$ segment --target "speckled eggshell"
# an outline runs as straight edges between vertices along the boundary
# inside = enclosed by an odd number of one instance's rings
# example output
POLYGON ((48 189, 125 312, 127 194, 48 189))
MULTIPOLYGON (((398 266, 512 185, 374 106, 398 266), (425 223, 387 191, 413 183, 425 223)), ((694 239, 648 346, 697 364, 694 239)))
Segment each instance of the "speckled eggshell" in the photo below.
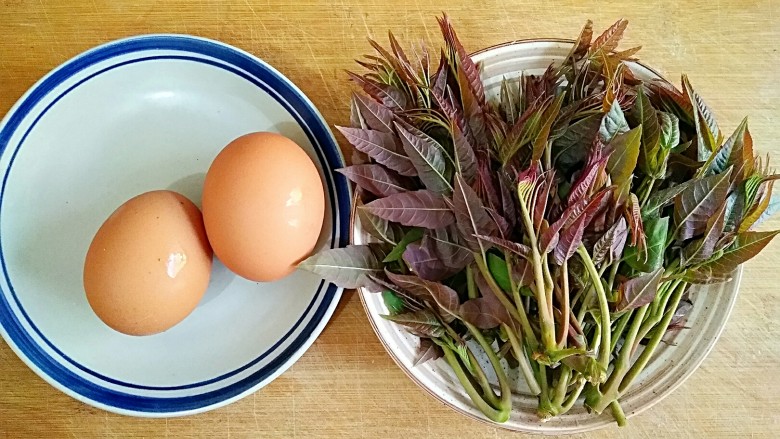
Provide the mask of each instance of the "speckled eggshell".
POLYGON ((85 260, 83 278, 85 292, 90 305, 99 318, 114 330, 130 335, 149 335, 165 331, 180 322, 194 310, 208 287, 212 262, 212 251, 208 242, 199 209, 187 198, 175 192, 162 190, 144 193, 129 200, 112 213, 97 232, 88 250, 85 260))
POLYGON ((204 221, 209 240, 218 258, 232 271, 245 278, 256 281, 274 281, 291 273, 298 262, 311 253, 317 241, 324 219, 324 191, 318 170, 304 150, 292 140, 275 133, 258 132, 242 136, 229 143, 217 156, 210 167, 205 180, 202 201, 204 221))

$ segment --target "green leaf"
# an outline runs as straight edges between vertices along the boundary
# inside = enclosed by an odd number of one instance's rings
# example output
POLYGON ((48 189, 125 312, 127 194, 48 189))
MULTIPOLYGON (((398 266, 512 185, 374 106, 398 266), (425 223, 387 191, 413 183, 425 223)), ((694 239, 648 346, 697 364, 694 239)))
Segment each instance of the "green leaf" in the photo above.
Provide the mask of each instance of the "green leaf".
POLYGON ((532 160, 540 160, 542 157, 546 148, 552 127, 557 117, 560 112, 561 106, 565 96, 565 93, 560 93, 555 99, 544 111, 541 116, 540 123, 540 127, 537 135, 533 142, 532 151, 532 160))
MULTIPOLYGON (((742 154, 747 126, 747 118, 745 118, 730 137, 725 141, 700 169, 698 175, 707 176, 718 174, 724 172, 728 167, 734 165, 736 172, 742 171, 744 164, 744 158, 742 154)), ((741 174, 739 175, 732 175, 732 179, 741 179, 741 174)), ((750 160, 752 163, 752 156, 750 160)))
POLYGON ((669 225, 669 217, 653 218, 649 220, 644 224, 647 243, 647 247, 646 258, 644 253, 639 251, 637 246, 632 246, 627 248, 625 254, 624 259, 627 264, 636 270, 643 272, 651 272, 657 269, 663 265, 665 251, 669 225))
POLYGON ((409 244, 421 240, 424 234, 423 228, 413 228, 408 231, 382 262, 387 263, 396 261, 400 259, 409 244))
POLYGON ((661 123, 660 128, 661 131, 660 136, 660 145, 663 150, 673 150, 679 143, 680 138, 679 121, 677 117, 672 114, 664 112, 658 112, 661 123))
POLYGON ((726 202, 725 221, 725 225, 724 230, 730 232, 736 230, 742 218, 745 207, 745 191, 744 184, 740 184, 737 188, 732 191, 727 198, 726 202))
POLYGON ((504 118, 510 125, 516 122, 518 115, 518 110, 517 106, 518 100, 518 95, 519 91, 517 81, 508 80, 504 77, 501 83, 500 92, 499 108, 504 118))
POLYGON ((511 292, 511 284, 506 263, 504 259, 492 253, 487 253, 487 263, 489 271, 496 282, 505 292, 511 292))
POLYGON ((642 215, 643 219, 648 219, 654 216, 659 216, 661 209, 670 203, 684 190, 694 182, 690 180, 660 191, 653 192, 642 207, 642 215))
MULTIPOLYGON (((636 167, 639 155, 642 132, 641 125, 626 132, 615 135, 608 145, 608 149, 611 153, 607 164, 607 168, 613 183, 619 185, 624 182, 631 179, 633 171, 636 167)), ((619 107, 617 100, 613 106, 619 107)))
POLYGON ((386 290, 382 292, 382 296, 384 303, 388 310, 391 315, 396 315, 401 314, 405 310, 405 306, 403 300, 399 297, 391 290, 386 290))
POLYGON ((741 264, 754 257, 780 232, 780 230, 765 232, 758 232, 750 231, 738 234, 734 243, 724 251, 722 255, 717 259, 700 266, 705 269, 709 269, 712 273, 719 274, 727 274, 731 272, 741 264))
POLYGON ((756 222, 760 219, 768 208, 773 194, 772 193, 773 185, 774 181, 768 181, 766 190, 761 200, 754 204, 742 219, 738 229, 739 232, 744 232, 752 228, 756 222))
POLYGON ((641 124, 642 128, 642 138, 640 152, 639 167, 648 175, 656 175, 656 156, 658 153, 660 138, 660 130, 657 112, 652 106, 650 101, 645 92, 643 87, 639 87, 635 104, 632 113, 632 117, 637 124, 641 124))
POLYGON ((725 200, 728 194, 730 170, 726 172, 697 180, 683 191, 675 200, 674 216, 676 227, 676 236, 682 240, 689 239, 704 232, 708 220, 725 200))
POLYGON ((601 121, 599 132, 603 141, 608 144, 616 135, 628 132, 630 128, 627 121, 624 113, 620 106, 619 102, 615 100, 612 104, 610 109, 601 121))

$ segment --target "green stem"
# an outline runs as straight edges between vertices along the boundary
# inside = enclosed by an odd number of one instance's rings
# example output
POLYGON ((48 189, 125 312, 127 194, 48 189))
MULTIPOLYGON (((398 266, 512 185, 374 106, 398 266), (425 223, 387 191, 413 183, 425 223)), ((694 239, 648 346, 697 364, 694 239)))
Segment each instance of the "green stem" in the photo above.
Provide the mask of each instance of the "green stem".
POLYGON ((552 407, 556 410, 556 414, 560 413, 565 400, 571 374, 571 370, 567 365, 563 365, 560 372, 557 384, 556 384, 554 396, 552 402, 552 407))
MULTIPOLYGON (((619 355, 612 372, 605 384, 603 392, 595 388, 586 398, 586 405, 597 413, 601 413, 614 401, 618 398, 619 394, 618 388, 625 375, 628 371, 630 365, 631 347, 635 339, 644 316, 649 307, 649 303, 637 309, 633 318, 632 325, 621 349, 619 355)), ((608 327, 607 330, 602 332, 608 332, 608 327)))
MULTIPOLYGON (((653 185, 654 187, 655 179, 651 178, 646 186, 646 188, 640 202, 640 206, 645 205, 652 191, 653 185)), ((647 181, 649 180, 644 180, 647 181)))
POLYGON ((646 365, 665 334, 672 319, 683 294, 685 290, 685 286, 683 283, 683 287, 679 287, 675 290, 671 299, 671 303, 666 312, 656 332, 646 346, 642 353, 623 379, 618 389, 621 393, 628 388, 636 377, 640 374, 646 365))
POLYGON ((599 362, 606 370, 609 366, 611 339, 611 326, 608 302, 599 273, 594 264, 588 252, 582 243, 577 250, 591 278, 591 280, 596 291, 599 304, 602 330, 601 333, 601 343, 599 351, 599 362))
POLYGON ((499 398, 494 392, 492 387, 484 371, 478 362, 472 351, 469 348, 468 354, 472 367, 467 369, 471 370, 471 374, 476 380, 482 389, 482 395, 492 407, 498 408, 500 403, 499 398))
POLYGON ((565 347, 568 336, 570 321, 570 300, 569 293, 568 272, 567 261, 564 261, 561 267, 562 279, 562 301, 563 305, 562 310, 563 321, 561 333, 558 342, 558 347, 561 349, 565 347))
MULTIPOLYGON (((678 289, 685 290, 686 284, 679 279, 672 282, 671 285, 667 285, 663 292, 659 292, 659 301, 654 301, 651 307, 651 313, 648 318, 646 318, 640 329, 637 337, 632 348, 634 352, 638 349, 639 344, 661 320, 668 311, 667 305, 678 289)), ((672 311, 673 314, 677 305, 672 311)))
POLYGON ((575 390, 570 393, 562 406, 561 411, 558 413, 561 414, 568 412, 573 406, 579 397, 588 381, 584 379, 580 379, 575 390))
POLYGON ((530 325, 521 296, 520 295, 519 290, 513 291, 513 297, 520 319, 522 334, 530 348, 535 351, 538 347, 538 341, 530 325))
POLYGON ((473 272, 472 265, 470 264, 466 267, 467 287, 468 299, 474 299, 478 297, 478 293, 475 282, 473 272))
POLYGON ((542 263, 542 259, 539 253, 537 239, 534 230, 533 224, 527 207, 522 197, 518 197, 523 220, 531 249, 531 262, 534 268, 535 282, 536 287, 535 292, 539 309, 539 320, 543 345, 546 350, 551 351, 556 348, 554 320, 551 309, 548 304, 547 291, 543 270, 546 265, 542 263))
POLYGON ((509 416, 509 411, 497 410, 484 400, 478 391, 474 387, 463 369, 458 358, 450 348, 446 346, 441 346, 444 353, 445 359, 453 370, 464 389, 474 403, 481 412, 490 419, 496 422, 505 422, 509 416))
MULTIPOLYGON (((619 269, 620 261, 618 260, 619 261, 614 261, 612 265, 611 264, 610 272, 608 280, 607 287, 610 293, 611 296, 614 289, 614 282, 616 278, 617 273, 619 269)), ((603 275, 603 270, 602 273, 603 275)))
POLYGON ((507 324, 502 324, 506 332, 515 357, 519 364, 520 369, 530 390, 533 395, 539 395, 541 390, 535 376, 531 365, 526 353, 515 334, 515 332, 507 324))
POLYGON ((554 412, 549 397, 549 385, 547 379, 547 366, 539 365, 539 381, 541 389, 539 405, 537 411, 539 418, 543 421, 547 420, 554 416, 554 412))
POLYGON ((622 335, 633 313, 633 310, 629 310, 619 317, 617 323, 616 327, 613 332, 611 336, 612 340, 610 347, 610 352, 614 351, 616 345, 618 341, 622 335))
POLYGON ((621 406, 617 400, 614 400, 610 405, 611 411, 612 409, 612 414, 617 423, 620 428, 626 426, 627 422, 626 418, 621 406))
POLYGON ((505 413, 506 418, 503 422, 507 420, 512 407, 511 396, 511 389, 509 381, 497 355, 490 344, 484 337, 479 329, 464 320, 464 324, 478 343, 480 344, 486 353, 499 382, 500 400, 496 408, 502 413, 505 413))

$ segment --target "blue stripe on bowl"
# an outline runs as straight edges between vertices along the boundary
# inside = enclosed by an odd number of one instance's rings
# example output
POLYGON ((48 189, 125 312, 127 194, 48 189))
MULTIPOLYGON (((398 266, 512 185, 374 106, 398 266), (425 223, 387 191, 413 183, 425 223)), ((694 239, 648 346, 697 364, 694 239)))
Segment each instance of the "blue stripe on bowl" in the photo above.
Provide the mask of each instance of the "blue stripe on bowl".
MULTIPOLYGON (((332 241, 335 246, 345 246, 348 237, 349 207, 349 186, 340 174, 333 174, 330 170, 343 166, 343 160, 330 132, 315 108, 299 90, 271 67, 251 55, 217 42, 184 36, 146 36, 117 41, 82 54, 54 71, 37 85, 19 104, 0 131, 0 153, 4 153, 11 136, 36 105, 54 89, 75 74, 95 64, 129 53, 156 49, 186 52, 208 56, 223 62, 188 56, 154 56, 116 63, 86 77, 60 94, 39 114, 26 132, 12 156, 0 192, 0 208, 7 180, 15 157, 27 136, 41 117, 66 94, 97 75, 127 64, 158 59, 177 59, 209 64, 240 76, 267 92, 283 105, 304 129, 314 147, 325 171, 326 184, 331 194, 331 208, 334 218, 332 241)), ((205 408, 234 397, 253 388, 275 372, 304 345, 341 291, 332 284, 327 287, 322 301, 297 338, 282 352, 264 367, 237 382, 220 389, 187 397, 146 397, 108 389, 85 379, 67 369, 46 353, 24 329, 10 307, 4 295, 0 295, 0 320, 10 340, 41 372, 68 389, 94 402, 126 411, 153 413, 177 413, 205 408)), ((102 375, 79 364, 65 355, 43 336, 27 315, 13 290, 2 253, 2 238, 0 235, 0 261, 13 298, 28 323, 42 340, 67 361, 84 372, 110 383, 133 389, 168 391, 191 389, 219 382, 244 371, 266 358, 300 326, 318 298, 324 283, 321 283, 317 293, 301 317, 282 339, 269 350, 240 368, 209 380, 180 386, 156 387, 127 383, 102 375)))

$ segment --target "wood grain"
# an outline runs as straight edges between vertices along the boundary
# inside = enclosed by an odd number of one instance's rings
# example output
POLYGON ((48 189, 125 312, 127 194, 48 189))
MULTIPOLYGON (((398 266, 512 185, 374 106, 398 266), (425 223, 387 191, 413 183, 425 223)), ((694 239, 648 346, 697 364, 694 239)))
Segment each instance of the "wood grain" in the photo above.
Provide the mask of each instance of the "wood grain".
MULTIPOLYGON (((733 129, 746 114, 759 152, 780 156, 780 87, 776 86, 780 71, 780 6, 777 1, 624 1, 620 2, 552 1, 464 1, 380 0, 297 1, 222 0, 50 1, 0 0, 0 114, 4 114, 35 81, 54 67, 86 49, 117 38, 144 33, 187 33, 221 40, 251 52, 268 61, 302 88, 331 124, 347 124, 350 85, 342 71, 356 67, 351 61, 368 50, 366 35, 382 39, 389 28, 405 42, 421 40, 439 46, 435 16, 445 9, 451 16, 467 49, 476 49, 509 40, 536 37, 573 37, 588 17, 601 29, 623 16, 631 21, 626 44, 642 43, 641 58, 674 80, 684 70, 715 111, 725 132, 733 129)), ((254 395, 222 409, 196 416, 166 420, 135 419, 111 414, 80 404, 49 386, 26 367, 4 343, 0 341, 0 437, 306 437, 414 437, 471 438, 521 437, 459 416, 418 389, 392 362, 377 340, 354 293, 347 293, 331 323, 310 350, 288 372, 254 395)), ((720 342, 698 372, 675 393, 649 411, 632 419, 625 429, 614 427, 582 437, 775 437, 780 425, 780 324, 780 270, 780 242, 772 243, 758 259, 749 263, 737 305, 720 342)))

